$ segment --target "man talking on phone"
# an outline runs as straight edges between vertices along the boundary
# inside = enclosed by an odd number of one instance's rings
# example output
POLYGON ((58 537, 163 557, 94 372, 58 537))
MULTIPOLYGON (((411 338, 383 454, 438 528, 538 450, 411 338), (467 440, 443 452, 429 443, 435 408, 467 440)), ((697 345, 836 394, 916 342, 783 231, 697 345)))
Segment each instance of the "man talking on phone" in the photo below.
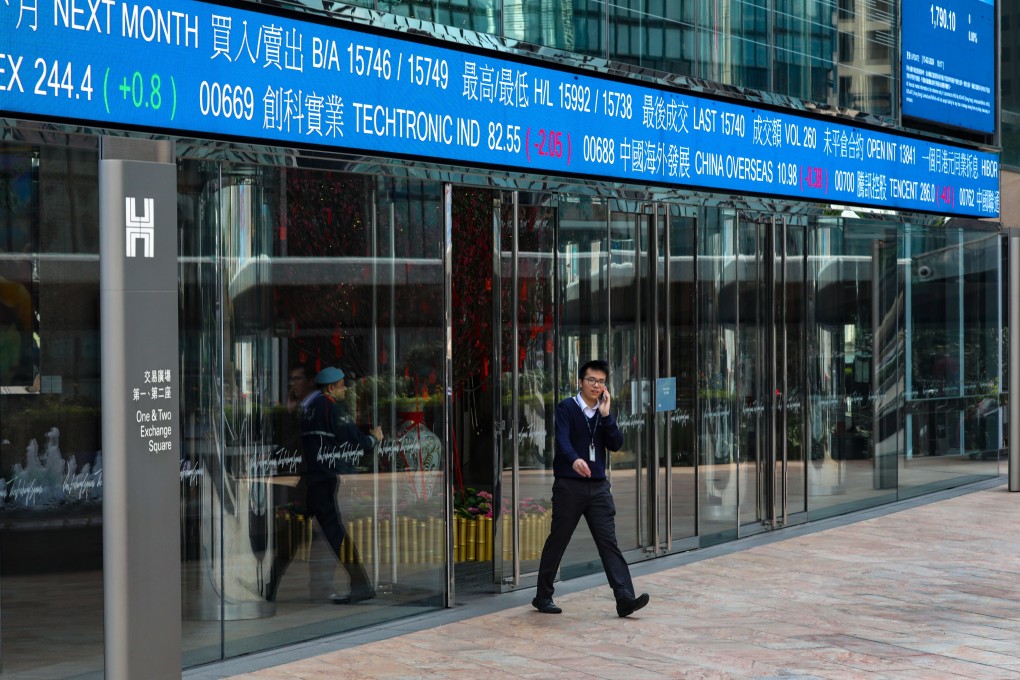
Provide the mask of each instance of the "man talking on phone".
POLYGON ((579 370, 579 393, 564 400, 556 406, 556 428, 551 528, 541 556, 536 595, 531 604, 541 613, 558 614, 562 611, 553 601, 554 579, 562 558, 580 518, 585 518, 595 542, 609 583, 615 595, 617 612, 620 617, 626 617, 645 606, 649 600, 647 593, 636 597, 628 566, 617 544, 615 529, 615 506, 606 472, 609 451, 618 451, 623 445, 623 436, 610 409, 611 397, 606 386, 609 368, 605 361, 595 360, 585 363, 579 370))

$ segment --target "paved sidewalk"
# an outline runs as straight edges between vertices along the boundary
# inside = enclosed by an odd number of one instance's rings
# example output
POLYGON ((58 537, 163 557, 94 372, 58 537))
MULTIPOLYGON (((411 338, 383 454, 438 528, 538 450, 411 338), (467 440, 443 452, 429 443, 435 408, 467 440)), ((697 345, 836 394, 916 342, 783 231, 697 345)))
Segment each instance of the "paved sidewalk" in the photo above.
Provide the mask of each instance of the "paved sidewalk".
POLYGON ((601 574, 558 587, 557 601, 564 609, 563 615, 540 615, 528 605, 534 589, 486 599, 508 609, 443 623, 453 610, 358 635, 311 643, 296 652, 309 658, 287 661, 295 652, 264 654, 186 673, 185 678, 231 677, 216 674, 232 668, 236 677, 282 680, 299 678, 424 679, 594 678, 627 680, 673 678, 845 678, 849 679, 912 678, 1020 678, 1020 494, 1010 494, 1001 481, 872 510, 870 519, 837 518, 690 554, 687 564, 659 569, 658 560, 633 567, 637 589, 651 593, 652 604, 629 619, 617 619, 611 594, 601 574), (254 669, 240 672, 244 662, 254 669))

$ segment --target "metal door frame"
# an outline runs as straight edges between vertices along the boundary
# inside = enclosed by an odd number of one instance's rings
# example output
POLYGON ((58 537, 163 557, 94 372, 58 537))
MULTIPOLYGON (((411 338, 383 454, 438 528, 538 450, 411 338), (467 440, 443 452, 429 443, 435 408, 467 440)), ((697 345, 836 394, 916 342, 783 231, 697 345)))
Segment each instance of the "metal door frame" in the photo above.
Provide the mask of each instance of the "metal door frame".
MULTIPOLYGON (((637 330, 641 335, 636 346, 644 353, 637 357, 639 366, 652 387, 651 398, 643 415, 645 426, 641 443, 643 468, 639 464, 635 470, 635 495, 638 547, 624 553, 638 554, 642 557, 652 557, 672 550, 672 502, 671 493, 672 461, 668 453, 664 457, 664 479, 660 479, 660 447, 669 452, 672 434, 667 426, 663 442, 658 433, 659 414, 655 410, 654 386, 660 373, 671 374, 669 365, 660 371, 660 359, 663 351, 669 363, 671 347, 670 333, 665 333, 665 345, 662 349, 655 338, 661 323, 668 329, 669 313, 669 280, 668 257, 663 261, 662 269, 665 291, 659 291, 659 234, 663 233, 665 253, 669 253, 669 232, 670 216, 667 202, 641 202, 633 209, 611 209, 607 212, 606 225, 607 238, 612 239, 609 230, 615 216, 635 217, 640 221, 635 229, 634 250, 637 283, 639 287, 637 330), (661 319, 659 305, 663 296, 667 305, 661 319), (662 517, 659 512, 661 500, 665 503, 662 517), (647 481, 642 484, 641 475, 647 474, 647 481), (639 299, 646 290, 644 301, 639 299)), ((611 337, 612 309, 607 309, 606 336, 611 337)), ((612 272, 610 268, 608 286, 612 289, 612 272)))
MULTIPOLYGON (((756 519, 746 523, 742 517, 741 493, 738 493, 737 521, 738 537, 785 527, 790 521, 788 504, 789 476, 788 425, 789 367, 787 360, 787 321, 790 311, 788 304, 788 222, 784 216, 772 213, 752 213, 736 211, 737 235, 739 240, 741 222, 755 224, 756 286, 760 287, 762 313, 758 320, 757 364, 762 385, 755 389, 763 401, 756 438, 758 454, 754 463, 756 467, 756 519)), ((737 465, 749 465, 738 457, 737 465)), ((738 473, 738 485, 742 478, 738 473)))
MULTIPOLYGON (((521 574, 520 558, 519 511, 519 439, 512 436, 510 452, 505 451, 503 433, 508 429, 512 432, 518 432, 519 372, 516 360, 511 366, 511 381, 515 387, 511 392, 511 414, 507 415, 502 401, 503 379, 501 368, 503 356, 502 337, 502 293, 505 283, 501 275, 502 233, 502 210, 505 198, 510 197, 513 209, 511 274, 512 309, 517 310, 519 303, 519 290, 516 284, 519 268, 518 234, 519 208, 517 191, 494 188, 491 222, 493 248, 491 253, 492 303, 492 400, 493 417, 492 482, 495 497, 502 497, 503 464, 508 453, 511 457, 512 471, 511 497, 512 569, 508 578, 502 548, 503 530, 501 521, 493 521, 493 577, 498 569, 502 577, 493 579, 492 593, 520 588, 521 574)), ((445 430, 447 438, 445 488, 447 493, 446 514, 446 538, 447 548, 446 571, 448 596, 444 606, 451 607, 455 602, 456 567, 454 561, 453 458, 453 390, 447 389, 444 396, 445 430)), ((444 304, 446 385, 453 385, 452 272, 452 206, 454 192, 458 189, 472 189, 466 185, 446 183, 444 187, 445 228, 444 233, 444 304)), ((516 357, 518 350, 518 316, 513 313, 510 354, 516 357)))

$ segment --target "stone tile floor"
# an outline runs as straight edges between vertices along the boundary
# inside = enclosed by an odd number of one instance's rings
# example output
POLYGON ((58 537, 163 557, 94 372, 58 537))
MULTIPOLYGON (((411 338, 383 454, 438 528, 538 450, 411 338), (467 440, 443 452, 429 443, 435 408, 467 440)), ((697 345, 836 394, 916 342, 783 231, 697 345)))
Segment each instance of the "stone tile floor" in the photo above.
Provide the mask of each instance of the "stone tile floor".
POLYGON ((194 678, 239 677, 267 680, 330 679, 553 678, 624 680, 676 678, 705 679, 853 679, 1020 678, 1020 493, 1010 493, 1001 485, 812 533, 787 538, 651 573, 635 568, 636 587, 651 594, 651 605, 626 620, 616 617, 611 593, 601 576, 588 587, 557 595, 563 615, 541 615, 528 606, 533 590, 490 599, 515 598, 507 609, 361 644, 351 639, 308 645, 308 657, 234 675, 217 675, 211 667, 185 676, 194 678))

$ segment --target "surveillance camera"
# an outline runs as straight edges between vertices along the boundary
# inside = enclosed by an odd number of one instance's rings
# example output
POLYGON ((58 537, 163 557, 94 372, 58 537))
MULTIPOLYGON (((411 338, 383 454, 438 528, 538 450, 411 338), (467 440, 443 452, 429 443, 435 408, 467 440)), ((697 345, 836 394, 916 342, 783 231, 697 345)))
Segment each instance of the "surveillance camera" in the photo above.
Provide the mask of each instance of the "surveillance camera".
POLYGON ((927 280, 932 278, 934 274, 934 270, 931 266, 927 265, 920 265, 917 269, 917 275, 919 279, 923 280, 927 280))

